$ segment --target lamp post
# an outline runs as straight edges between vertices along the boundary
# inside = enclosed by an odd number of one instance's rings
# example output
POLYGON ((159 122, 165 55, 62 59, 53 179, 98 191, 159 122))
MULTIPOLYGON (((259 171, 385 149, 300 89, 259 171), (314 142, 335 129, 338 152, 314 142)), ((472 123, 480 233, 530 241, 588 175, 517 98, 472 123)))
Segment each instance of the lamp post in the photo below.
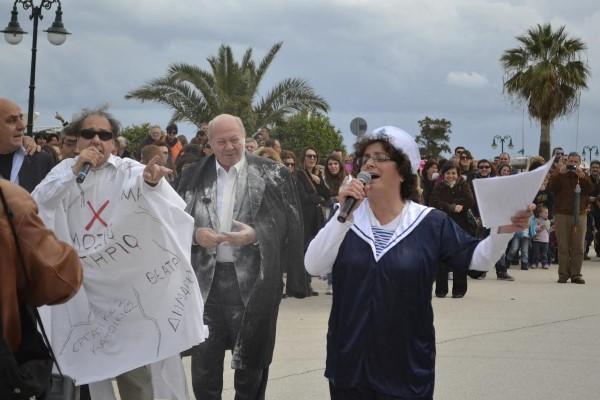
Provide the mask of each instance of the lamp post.
POLYGON ((586 146, 583 147, 583 157, 585 160, 585 154, 587 150, 589 153, 589 162, 593 161, 592 160, 592 153, 595 149, 595 156, 599 156, 600 154, 598 146, 595 145, 591 146, 586 145, 586 146))
POLYGON ((511 149, 515 146, 513 146, 512 137, 509 135, 502 136, 500 135, 495 135, 492 142, 491 147, 494 149, 496 149, 498 145, 497 146, 496 140, 500 141, 501 145, 501 153, 504 153, 504 143, 509 140, 508 147, 510 149, 511 149))
POLYGON ((57 46, 63 44, 70 33, 65 29, 62 20, 62 9, 60 0, 42 0, 37 7, 32 0, 15 0, 11 14, 11 19, 7 27, 0 32, 4 34, 5 40, 12 45, 17 45, 22 41, 23 35, 27 33, 21 27, 18 21, 18 16, 17 5, 21 4, 24 10, 32 9, 29 17, 33 22, 32 53, 29 92, 28 117, 27 124, 27 135, 33 136, 33 125, 34 103, 36 61, 37 47, 38 21, 43 18, 42 9, 50 10, 56 2, 58 5, 54 21, 49 29, 45 30, 48 35, 48 39, 50 43, 57 46))

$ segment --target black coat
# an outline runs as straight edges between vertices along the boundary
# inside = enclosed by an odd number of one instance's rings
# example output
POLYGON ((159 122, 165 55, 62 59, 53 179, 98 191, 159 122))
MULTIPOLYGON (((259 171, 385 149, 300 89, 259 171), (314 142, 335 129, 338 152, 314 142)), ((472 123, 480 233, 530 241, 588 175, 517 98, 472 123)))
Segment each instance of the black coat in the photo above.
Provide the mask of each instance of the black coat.
POLYGON ((23 163, 19 171, 18 178, 19 176, 19 185, 30 193, 31 193, 38 184, 45 178, 48 173, 55 165, 53 157, 49 154, 43 151, 41 151, 33 154, 25 156, 23 163))
MULTIPOLYGON (((287 168, 270 160, 247 154, 247 178, 239 181, 234 204, 233 218, 255 228, 258 245, 252 244, 234 250, 236 273, 242 299, 246 307, 243 319, 233 352, 232 367, 262 369, 271 363, 275 339, 277 314, 282 294, 282 265, 287 265, 287 294, 298 297, 306 297, 308 284, 303 262, 303 228, 297 192, 287 168)), ((195 218, 195 228, 206 227, 216 229, 217 224, 216 197, 216 164, 214 155, 202 159, 183 170, 178 191, 187 204, 187 211, 195 218)), ((212 283, 216 261, 216 248, 204 248, 200 246, 192 246, 192 265, 197 275, 203 299, 206 303, 212 283)))
POLYGON ((304 243, 305 249, 309 243, 313 239, 324 224, 324 215, 321 207, 325 206, 330 197, 330 193, 322 177, 319 185, 314 185, 309 176, 304 170, 297 170, 296 176, 298 191, 302 207, 302 212, 304 224, 304 243))
POLYGON ((449 215, 460 227, 471 235, 475 235, 476 226, 471 222, 467 213, 475 208, 475 201, 471 191, 470 186, 465 180, 459 179, 455 185, 451 187, 444 182, 438 183, 433 189, 430 198, 430 206, 440 209, 449 215), (454 212, 455 205, 463 205, 463 210, 459 213, 454 212))

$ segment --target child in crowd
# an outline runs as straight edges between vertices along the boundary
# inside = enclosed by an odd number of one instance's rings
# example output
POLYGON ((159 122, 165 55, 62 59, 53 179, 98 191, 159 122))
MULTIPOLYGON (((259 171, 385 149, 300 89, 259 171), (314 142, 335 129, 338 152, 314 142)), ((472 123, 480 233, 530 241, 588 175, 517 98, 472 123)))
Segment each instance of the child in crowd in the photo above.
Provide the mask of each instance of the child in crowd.
POLYGON ((535 237, 532 238, 532 251, 533 255, 531 268, 537 268, 539 262, 541 261, 541 269, 548 269, 548 249, 550 236, 551 224, 548 218, 548 208, 544 206, 541 206, 536 209, 536 232, 535 237))

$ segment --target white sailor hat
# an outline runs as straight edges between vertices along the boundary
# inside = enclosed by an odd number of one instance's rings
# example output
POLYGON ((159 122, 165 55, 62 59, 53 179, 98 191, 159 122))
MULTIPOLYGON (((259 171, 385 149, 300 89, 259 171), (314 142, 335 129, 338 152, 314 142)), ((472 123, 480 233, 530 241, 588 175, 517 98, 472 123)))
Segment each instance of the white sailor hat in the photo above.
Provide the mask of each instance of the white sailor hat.
POLYGON ((381 139, 386 140, 395 148, 406 154, 409 159, 411 165, 411 169, 414 174, 417 174, 421 159, 417 143, 410 134, 399 128, 392 126, 384 126, 375 129, 370 133, 364 134, 361 139, 364 140, 381 139))

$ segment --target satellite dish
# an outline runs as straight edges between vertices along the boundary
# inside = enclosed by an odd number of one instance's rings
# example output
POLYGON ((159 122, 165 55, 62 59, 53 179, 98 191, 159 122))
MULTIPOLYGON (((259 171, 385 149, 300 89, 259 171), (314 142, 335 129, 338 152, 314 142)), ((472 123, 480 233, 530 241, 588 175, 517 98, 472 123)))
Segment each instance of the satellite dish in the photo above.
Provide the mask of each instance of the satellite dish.
POLYGON ((360 117, 356 117, 351 121, 350 125, 350 129, 353 134, 358 137, 365 134, 367 130, 367 124, 366 120, 360 117))

